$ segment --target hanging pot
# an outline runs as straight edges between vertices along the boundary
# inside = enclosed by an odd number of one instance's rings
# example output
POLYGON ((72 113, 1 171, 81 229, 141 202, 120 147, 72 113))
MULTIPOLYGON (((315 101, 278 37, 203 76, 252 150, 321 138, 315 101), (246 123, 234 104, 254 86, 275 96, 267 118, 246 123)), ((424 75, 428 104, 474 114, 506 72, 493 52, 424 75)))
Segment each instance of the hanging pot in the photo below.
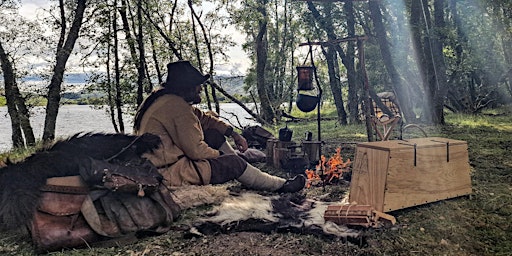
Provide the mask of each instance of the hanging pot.
POLYGON ((300 111, 301 110, 303 112, 309 112, 313 111, 316 107, 318 102, 318 96, 316 96, 304 94, 299 93, 297 97, 296 104, 300 111))
POLYGON ((293 134, 293 131, 287 127, 287 123, 285 127, 280 129, 279 132, 279 140, 285 142, 290 142, 293 134))
POLYGON ((298 90, 312 90, 313 88, 313 75, 314 67, 310 66, 298 66, 297 68, 296 66, 298 77, 298 90))

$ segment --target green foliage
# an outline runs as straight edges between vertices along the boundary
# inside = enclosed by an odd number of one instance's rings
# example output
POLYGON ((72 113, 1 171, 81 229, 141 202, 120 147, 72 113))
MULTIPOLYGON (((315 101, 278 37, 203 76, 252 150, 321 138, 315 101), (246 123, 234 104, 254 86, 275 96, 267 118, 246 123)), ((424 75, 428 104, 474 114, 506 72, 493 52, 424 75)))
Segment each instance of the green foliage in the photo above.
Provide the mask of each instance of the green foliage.
POLYGON ((510 100, 498 95, 506 91, 507 85, 503 78, 509 64, 505 58, 504 51, 508 51, 507 40, 512 34, 505 32, 498 13, 494 15, 484 15, 488 11, 479 6, 463 4, 458 2, 450 6, 450 11, 453 15, 449 27, 443 32, 446 36, 444 52, 447 62, 448 70, 451 80, 449 103, 455 110, 470 113, 476 113, 486 108, 492 107, 510 100), (501 34, 498 38, 495 34, 501 34))
POLYGON ((229 10, 234 22, 247 36, 249 40, 244 44, 248 47, 244 48, 249 55, 252 61, 251 69, 249 69, 245 79, 245 87, 247 91, 251 91, 257 97, 262 97, 261 90, 256 89, 257 77, 255 65, 256 55, 264 53, 256 53, 254 46, 257 34, 262 32, 260 29, 260 25, 265 22, 266 33, 263 40, 264 48, 266 56, 264 86, 273 108, 278 109, 281 104, 288 101, 293 95, 296 75, 294 64, 299 63, 293 53, 297 50, 297 45, 302 41, 307 41, 303 36, 303 28, 300 24, 299 5, 291 4, 287 1, 277 0, 271 1, 244 1, 239 8, 229 10))
POLYGON ((0 167, 2 166, 1 163, 3 162, 7 162, 8 160, 15 163, 21 161, 37 150, 43 147, 43 144, 39 141, 36 146, 31 147, 27 148, 16 148, 12 149, 9 151, 0 153, 0 167))
MULTIPOLYGON (((223 33, 235 25, 246 38, 242 44, 250 60, 254 62, 255 56, 254 39, 258 32, 258 22, 264 20, 268 23, 266 41, 267 57, 265 84, 275 109, 295 96, 295 65, 310 64, 307 46, 298 47, 299 43, 310 41, 325 41, 328 37, 312 17, 306 2, 285 0, 252 1, 193 1, 193 7, 202 13, 200 19, 207 30, 215 64, 225 63, 227 51, 234 45, 230 33, 223 33), (265 9, 266 17, 256 10, 261 7, 265 9)), ((504 53, 510 52, 511 26, 505 11, 511 9, 508 1, 483 1, 479 4, 451 1, 446 10, 446 28, 441 31, 444 38, 442 43, 450 85, 449 104, 454 111, 473 113, 510 101, 510 88, 505 87, 510 82, 506 75, 508 63, 504 53), (455 2, 456 9, 450 7, 455 2), (455 99, 454 95, 464 99, 455 99)), ((165 64, 176 59, 169 46, 175 46, 184 59, 190 59, 205 72, 216 72, 209 69, 208 48, 199 25, 190 21, 189 8, 184 2, 154 1, 145 1, 143 8, 149 12, 142 21, 148 80, 144 84, 147 93, 158 84, 159 78, 165 77, 165 64), (174 10, 173 14, 162 10, 174 10)), ((79 34, 86 39, 80 45, 81 51, 92 53, 80 61, 86 70, 95 70, 89 83, 94 89, 115 96, 113 64, 113 35, 111 25, 113 9, 108 2, 88 2, 92 15, 79 34), (109 81, 104 72, 108 58, 111 73, 109 81)), ((409 90, 413 91, 414 102, 421 108, 425 94, 419 73, 418 59, 414 58, 409 23, 411 1, 386 1, 381 3, 395 65, 409 90)), ((51 67, 36 69, 26 63, 35 57, 47 56, 53 46, 52 40, 42 35, 41 21, 34 22, 23 19, 12 9, 2 15, 2 29, 1 38, 6 40, 4 44, 16 62, 18 78, 36 72, 47 79, 51 74, 51 67)), ((132 56, 126 40, 121 40, 118 45, 120 54, 120 100, 123 108, 134 110, 137 90, 137 59, 132 56)), ((370 84, 377 92, 393 90, 393 85, 383 63, 379 47, 373 36, 365 42, 365 60, 370 84)), ((333 23, 333 32, 341 38, 347 36, 347 14, 344 10, 345 3, 314 2, 315 7, 333 23)), ((373 34, 373 24, 369 17, 367 4, 355 2, 354 7, 356 20, 355 35, 373 34)), ((313 46, 313 53, 325 99, 331 99, 325 58, 322 52, 327 47, 313 46)), ((252 103, 249 92, 257 97, 255 68, 253 64, 245 78, 245 92, 236 97, 252 103)), ((105 99, 63 101, 66 104, 114 104, 105 99)), ((128 1, 132 33, 139 20, 134 16, 136 3, 128 1)), ((345 82, 345 70, 341 65, 339 79, 345 82)), ((37 100, 28 105, 45 104, 45 100, 37 100)), ((422 27, 422 37, 427 37, 428 28, 422 27)), ((125 38, 124 30, 118 30, 118 36, 125 38)), ((342 85, 347 101, 346 84, 342 85)), ((347 44, 341 43, 343 49, 347 44)), ((122 23, 118 20, 119 29, 122 23)))
POLYGON ((25 97, 27 106, 46 106, 47 102, 47 100, 45 97, 33 94, 31 94, 25 97))

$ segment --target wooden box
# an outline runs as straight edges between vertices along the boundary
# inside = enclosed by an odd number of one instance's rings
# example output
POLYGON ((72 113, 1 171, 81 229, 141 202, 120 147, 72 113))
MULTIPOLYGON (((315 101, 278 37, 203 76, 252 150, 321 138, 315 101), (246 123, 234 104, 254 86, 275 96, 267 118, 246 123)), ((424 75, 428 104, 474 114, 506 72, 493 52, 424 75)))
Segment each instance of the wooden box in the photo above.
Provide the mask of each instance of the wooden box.
POLYGON ((407 140, 396 140, 362 143, 357 145, 355 160, 352 166, 353 170, 349 198, 351 203, 373 206, 376 211, 387 212, 409 207, 469 194, 472 192, 467 143, 463 141, 436 137, 427 137, 407 140))
POLYGON ((265 152, 266 154, 266 164, 278 168, 282 168, 282 163, 288 161, 294 154, 297 147, 296 142, 292 141, 282 141, 275 139, 267 139, 267 144, 265 152))

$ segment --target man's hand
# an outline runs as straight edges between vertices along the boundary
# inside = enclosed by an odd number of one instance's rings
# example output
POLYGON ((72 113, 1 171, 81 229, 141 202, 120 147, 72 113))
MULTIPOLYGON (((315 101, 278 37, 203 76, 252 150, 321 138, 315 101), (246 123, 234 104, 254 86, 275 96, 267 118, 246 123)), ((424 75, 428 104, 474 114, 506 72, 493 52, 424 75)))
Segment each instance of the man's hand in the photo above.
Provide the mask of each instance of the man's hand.
POLYGON ((234 142, 236 145, 238 150, 243 153, 244 152, 248 149, 248 144, 245 138, 239 134, 235 132, 233 132, 231 136, 233 138, 234 142))

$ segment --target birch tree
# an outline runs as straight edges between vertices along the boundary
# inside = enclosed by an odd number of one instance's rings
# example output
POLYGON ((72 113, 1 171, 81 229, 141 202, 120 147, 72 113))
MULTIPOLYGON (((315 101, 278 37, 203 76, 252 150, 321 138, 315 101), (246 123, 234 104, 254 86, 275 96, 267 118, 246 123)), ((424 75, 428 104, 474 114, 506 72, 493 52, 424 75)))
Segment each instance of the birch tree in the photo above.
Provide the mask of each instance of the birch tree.
POLYGON ((3 76, 4 86, 4 95, 6 99, 7 111, 10 118, 12 132, 11 136, 13 147, 22 147, 35 145, 36 141, 32 127, 30 123, 30 107, 25 100, 30 97, 27 93, 23 94, 20 89, 19 82, 20 78, 29 74, 25 67, 31 67, 28 63, 30 58, 37 54, 38 45, 43 45, 43 37, 36 32, 41 30, 37 23, 29 21, 21 17, 17 12, 17 5, 12 1, 3 1, 0 5, 0 61, 1 67, 0 72, 3 76))
POLYGON ((67 20, 65 4, 63 0, 59 0, 60 20, 55 21, 60 25, 60 35, 56 47, 56 57, 53 69, 51 81, 48 88, 46 111, 42 141, 52 141, 55 137, 55 130, 61 95, 61 87, 65 70, 66 64, 78 38, 86 6, 86 0, 77 0, 72 13, 73 18, 71 26, 68 31, 67 26, 67 20))

